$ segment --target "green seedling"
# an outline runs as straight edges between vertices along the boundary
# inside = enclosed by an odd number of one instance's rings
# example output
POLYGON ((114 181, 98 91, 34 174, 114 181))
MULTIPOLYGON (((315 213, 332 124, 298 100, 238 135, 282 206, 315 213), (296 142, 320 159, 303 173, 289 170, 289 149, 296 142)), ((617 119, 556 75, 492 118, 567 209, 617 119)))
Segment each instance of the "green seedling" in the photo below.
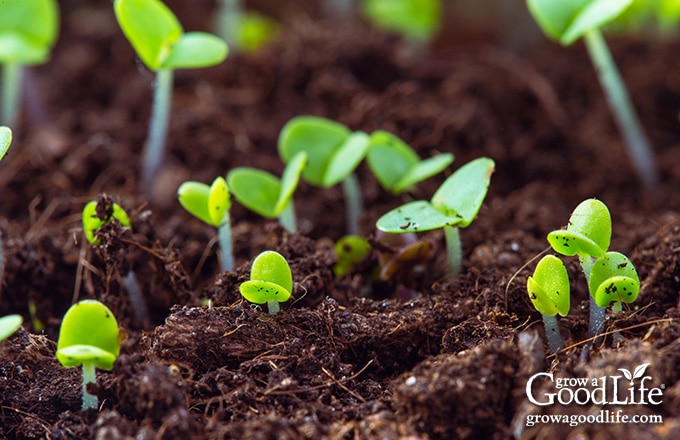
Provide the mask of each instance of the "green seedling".
POLYGON ((234 268, 233 245, 231 233, 231 225, 229 209, 231 208, 231 199, 229 189, 225 179, 220 176, 216 178, 210 186, 200 182, 190 181, 182 183, 177 191, 179 203, 190 213, 207 224, 218 228, 218 235, 222 257, 221 262, 222 271, 230 271, 234 268))
POLYGON ((566 316, 569 312, 570 306, 570 287, 568 275, 566 268, 560 259, 552 255, 547 255, 541 259, 534 272, 527 280, 527 292, 533 305, 542 315, 549 347, 551 352, 555 353, 565 347, 560 334, 556 315, 566 316))
POLYGON ((219 0, 215 15, 214 25, 216 33, 227 42, 228 46, 239 52, 249 53, 257 51, 260 47, 272 41, 278 32, 278 23, 273 19, 258 13, 244 11, 240 0, 219 0))
POLYGON ((364 237, 356 235, 346 235, 337 241, 334 248, 337 260, 336 264, 333 267, 333 271, 336 277, 340 278, 350 272, 355 265, 365 259, 369 254, 371 247, 369 243, 364 237))
POLYGON ((527 0, 528 8, 546 35, 566 46, 571 44, 577 40, 583 38, 619 128, 625 138, 629 155, 642 181, 649 186, 656 184, 659 178, 653 154, 633 107, 630 98, 602 34, 599 28, 616 19, 624 10, 630 6, 633 0, 527 0))
POLYGON ((217 36, 201 32, 184 32, 179 21, 169 8, 159 0, 115 0, 114 7, 116 17, 123 32, 144 64, 156 74, 153 105, 148 137, 144 154, 142 173, 142 182, 145 186, 151 183, 160 166, 166 142, 171 101, 173 74, 174 69, 209 67, 220 63, 226 58, 228 50, 226 43, 217 36))
POLYGON ((0 162, 4 158, 10 146, 12 139, 12 132, 10 128, 5 126, 0 126, 0 162))
POLYGON ((96 235, 97 231, 106 223, 116 220, 123 226, 127 228, 131 228, 131 223, 129 217, 123 208, 119 205, 115 203, 107 204, 100 204, 95 200, 87 203, 83 209, 82 214, 82 223, 85 236, 88 242, 93 245, 99 244, 96 235))
POLYGON ((91 383, 96 384, 96 377, 95 368, 111 371, 120 349, 118 324, 111 310, 99 301, 93 300, 83 300, 71 306, 64 316, 60 330, 56 354, 57 359, 65 368, 82 366, 83 390, 82 409, 96 409, 98 405, 98 397, 87 392, 87 385, 91 383))
POLYGON ((389 31, 397 32, 402 35, 414 46, 422 48, 430 41, 439 29, 442 19, 442 8, 440 0, 365 0, 362 8, 364 16, 377 27, 389 31))
MULTIPOLYGON (((100 243, 96 235, 100 228, 106 224, 113 221, 118 221, 120 225, 126 228, 131 228, 131 223, 128 215, 121 206, 111 201, 109 197, 105 195, 86 204, 82 213, 82 221, 84 233, 87 240, 91 245, 96 246, 100 243)), ((142 291, 134 271, 129 270, 123 281, 126 290, 135 316, 139 322, 147 322, 149 314, 148 309, 144 300, 142 291)))
MULTIPOLYGON (((560 254, 567 256, 578 256, 586 280, 590 279, 592 267, 596 258, 605 257, 611 241, 612 229, 611 215, 606 205, 599 200, 594 198, 583 201, 575 208, 570 217, 566 229, 556 230, 549 233, 547 239, 553 249, 560 254)), ((604 322, 605 309, 596 303, 595 299, 591 294, 590 309, 590 337, 595 336, 604 322)))
POLYGON ((459 229, 469 226, 476 217, 486 196, 491 176, 495 166, 493 160, 488 158, 479 158, 460 168, 448 178, 435 193, 430 201, 416 201, 408 203, 385 214, 377 221, 376 225, 379 230, 396 234, 444 229, 446 243, 448 267, 450 274, 455 276, 460 273, 462 265, 462 251, 460 242, 459 229))
POLYGON ((0 90, 2 97, 2 106, 0 116, 0 123, 8 125, 12 124, 18 112, 21 86, 21 71, 23 66, 41 64, 46 62, 58 35, 59 17, 58 6, 56 0, 4 0, 0 5, 0 62, 3 66, 2 75, 2 86, 0 90))
POLYGON ((258 255, 253 262, 249 281, 242 283, 239 288, 240 292, 244 298, 250 302, 258 304, 267 304, 269 314, 275 314, 280 310, 279 303, 287 301, 290 297, 292 292, 292 274, 288 263, 282 255, 274 251, 265 251, 258 255))
POLYGON ((296 220, 293 199, 293 195, 298 185, 301 174, 305 167, 307 156, 305 152, 299 152, 287 165, 280 180, 273 175, 263 170, 247 167, 241 167, 231 170, 227 177, 228 185, 235 198, 244 206, 262 216, 271 219, 278 218, 281 225, 292 233, 297 233, 296 220))
POLYGON ((628 8, 611 23, 607 26, 607 30, 612 30, 616 32, 633 32, 638 33, 642 31, 655 31, 664 36, 669 36, 677 30, 677 26, 680 21, 680 0, 633 0, 632 5, 628 8))
POLYGON ((308 162, 302 174, 303 179, 312 185, 328 188, 342 182, 347 210, 347 224, 348 232, 353 235, 358 235, 359 229, 359 220, 362 210, 361 195, 356 177, 353 172, 363 159, 369 149, 370 137, 364 132, 351 132, 346 126, 327 119, 313 116, 300 116, 292 119, 282 128, 278 141, 278 151, 284 162, 288 163, 300 152, 305 152, 308 157, 308 162))
POLYGON ((618 252, 607 252, 605 256, 596 260, 593 266, 590 277, 588 281, 589 290, 597 305, 604 308, 611 306, 614 313, 620 312, 622 307, 622 303, 632 303, 637 299, 640 287, 640 281, 636 270, 634 266, 627 256, 618 252))
POLYGON ((23 316, 16 314, 12 314, 0 318, 0 342, 8 338, 16 332, 23 323, 23 316))
POLYGON ((418 156, 409 146, 396 136, 388 132, 382 131, 375 131, 370 138, 370 146, 366 158, 369 167, 383 188, 396 195, 408 190, 418 183, 441 172, 453 162, 454 156, 450 153, 444 153, 422 161, 418 156))

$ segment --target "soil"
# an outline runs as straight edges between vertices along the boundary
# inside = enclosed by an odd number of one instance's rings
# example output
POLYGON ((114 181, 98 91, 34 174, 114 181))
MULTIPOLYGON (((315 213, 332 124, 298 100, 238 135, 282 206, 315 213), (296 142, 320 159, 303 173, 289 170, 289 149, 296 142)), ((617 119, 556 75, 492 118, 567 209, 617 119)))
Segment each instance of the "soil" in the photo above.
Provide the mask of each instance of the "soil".
MULTIPOLYGON (((662 180, 655 188, 644 188, 635 176, 583 45, 564 48, 546 43, 519 55, 483 40, 439 40, 429 54, 415 57, 401 40, 354 21, 324 21, 302 14, 280 14, 284 24, 277 42, 252 55, 231 54, 219 67, 176 73, 168 149, 163 170, 152 188, 138 188, 139 156, 146 135, 153 77, 139 62, 119 30, 109 5, 69 1, 62 12, 62 33, 49 63, 27 70, 24 110, 10 152, 0 167, 0 229, 6 265, 1 284, 0 315, 22 313, 26 323, 14 336, 0 344, 0 438, 94 438, 379 439, 566 438, 668 439, 680 437, 680 299, 680 41, 645 38, 611 39, 611 47, 655 151, 662 180), (277 135, 286 121, 302 113, 328 117, 361 131, 388 130, 402 137, 424 158, 446 150, 457 155, 452 170, 477 157, 490 156, 497 163, 487 198, 475 222, 461 232, 465 256, 463 273, 457 278, 446 277, 442 234, 422 234, 439 245, 435 256, 382 283, 372 280, 376 254, 342 278, 334 277, 334 242, 345 234, 343 197, 339 188, 321 189, 302 183, 294 198, 300 231, 295 235, 235 204, 232 210, 236 271, 219 273, 214 229, 191 217, 176 201, 176 187, 186 179, 207 182, 237 166, 256 166, 280 176, 283 166, 276 152, 277 135), (565 225, 572 208, 589 196, 608 204, 614 223, 611 249, 626 253, 637 267, 642 286, 638 301, 607 320, 605 341, 587 352, 588 293, 576 259, 565 258, 572 280, 572 312, 558 322, 568 347, 554 356, 547 351, 540 315, 532 307, 524 287, 539 255, 547 250, 546 233, 565 225), (98 371, 99 410, 81 411, 80 369, 63 369, 54 356, 61 318, 73 301, 97 298, 112 308, 126 336, 113 371, 98 371), (526 385, 533 374, 550 371, 557 378, 595 378, 616 376, 645 364, 648 387, 662 390, 661 403, 535 405, 528 400, 526 385), (293 297, 274 317, 240 299, 238 284, 248 278, 251 260, 265 249, 276 249, 290 261, 295 282, 293 297), (79 216, 85 203, 105 193, 131 214, 131 231, 112 223, 99 232, 100 245, 93 247, 84 241, 79 216), (594 415, 604 411, 663 416, 663 423, 539 423, 527 427, 530 415, 594 415), (122 280, 131 269, 141 284, 148 315, 131 305, 122 280)), ((357 171, 364 199, 362 234, 372 238, 377 217, 410 199, 428 199, 451 171, 422 183, 410 195, 395 197, 381 189, 364 164, 357 171)), ((189 30, 208 28, 212 2, 168 2, 189 30)), ((551 385, 543 380, 534 387, 545 392, 551 385)))

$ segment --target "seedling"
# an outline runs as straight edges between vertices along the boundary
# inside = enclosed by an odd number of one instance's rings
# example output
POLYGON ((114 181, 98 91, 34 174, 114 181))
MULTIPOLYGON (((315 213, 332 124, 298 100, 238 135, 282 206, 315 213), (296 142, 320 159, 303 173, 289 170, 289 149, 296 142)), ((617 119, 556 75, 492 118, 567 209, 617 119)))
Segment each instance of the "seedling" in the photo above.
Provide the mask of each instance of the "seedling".
POLYGON ((231 200, 228 186, 224 178, 218 176, 210 186, 200 182, 190 181, 184 182, 178 189, 178 199, 181 205, 191 214, 208 224, 217 228, 222 257, 221 266, 223 271, 230 271, 234 268, 233 245, 231 234, 231 224, 229 210, 231 206, 231 200))
POLYGON ((10 128, 5 126, 0 126, 0 162, 4 157, 8 150, 12 140, 12 132, 10 128))
POLYGON ((23 322, 23 317, 18 314, 12 314, 0 318, 0 342, 8 338, 17 331, 23 322))
POLYGON ((561 260, 553 255, 547 255, 540 260, 532 276, 527 279, 527 291, 530 299, 536 310, 542 314, 548 345, 551 352, 555 353, 564 347, 560 333, 556 315, 567 316, 570 306, 570 288, 567 270, 561 260))
POLYGON ((652 30, 657 32, 664 36, 670 36, 673 32, 677 30, 677 26, 680 21, 680 1, 676 0, 633 0, 632 4, 608 26, 608 31, 611 27, 615 32, 643 32, 652 30))
POLYGON ((282 255, 274 251, 265 251, 258 255, 252 263, 250 280, 241 284, 239 288, 240 292, 244 298, 250 302, 258 304, 267 304, 269 314, 275 314, 280 310, 279 303, 287 301, 290 298, 292 290, 292 274, 287 261, 282 255))
POLYGON ((371 247, 369 243, 364 237, 356 235, 346 235, 336 242, 334 249, 337 257, 337 262, 333 267, 333 271, 336 277, 342 277, 351 271, 352 268, 367 257, 370 251, 371 247))
POLYGON ((219 0, 215 15, 214 25, 216 33, 228 43, 229 47, 241 52, 249 53, 255 51, 265 44, 273 40, 278 32, 278 24, 272 19, 268 17, 257 13, 244 11, 240 0, 219 0))
POLYGON ((71 367, 82 366, 83 391, 82 404, 82 409, 96 409, 98 405, 97 396, 89 393, 86 386, 90 383, 96 384, 95 368, 111 371, 120 349, 118 324, 111 310, 99 301, 93 300, 83 300, 71 306, 64 316, 60 330, 56 356, 60 363, 67 368, 71 367))
POLYGON ((593 266, 590 277, 588 281, 589 290, 597 305, 604 308, 611 306, 614 313, 620 312, 622 307, 622 302, 629 303, 634 302, 638 297, 640 286, 639 278, 636 270, 634 266, 627 256, 618 252, 607 252, 605 256, 596 260, 593 266))
POLYGON ((142 173, 142 183, 146 185, 151 183, 160 166, 166 141, 171 100, 173 73, 174 69, 209 67, 220 63, 226 58, 228 50, 226 43, 216 36, 201 32, 191 32, 185 33, 179 21, 169 8, 159 0, 114 0, 114 10, 120 27, 140 58, 147 67, 156 73, 153 105, 148 137, 144 154, 142 173))
POLYGON ((448 178, 435 193, 430 201, 416 201, 408 203, 385 214, 377 221, 376 225, 379 230, 396 234, 444 229, 446 243, 448 268, 451 275, 456 276, 461 272, 462 262, 462 253, 459 232, 459 228, 468 227, 476 217, 486 196, 491 176, 495 167, 493 160, 488 158, 478 158, 460 168, 448 178))
POLYGON ((227 178, 229 187, 235 198, 244 206, 262 216, 271 219, 278 218, 281 225, 292 233, 297 233, 296 218, 293 201, 293 195, 299 182, 300 176, 305 166, 307 156, 305 152, 299 152, 288 164, 283 173, 281 180, 266 171, 248 167, 235 168, 229 172, 227 178))
MULTIPOLYGON (((566 256, 578 256, 586 280, 590 280, 594 259, 606 256, 610 244, 612 231, 611 215, 606 205, 598 199, 587 199, 579 204, 571 214, 568 225, 565 229, 550 232, 547 238, 552 248, 557 252, 566 256)), ((590 337, 596 335, 604 321, 605 309, 596 303, 595 298, 591 294, 590 309, 590 337)))
POLYGON ((278 145, 279 154, 286 163, 290 162, 300 152, 304 151, 308 157, 308 162, 302 174, 304 180, 313 185, 326 188, 342 183, 345 198, 347 217, 347 226, 349 234, 358 235, 359 231, 359 219, 362 209, 361 195, 356 177, 353 172, 365 156, 369 147, 370 137, 364 132, 351 132, 346 126, 327 119, 313 116, 299 116, 289 121, 283 128, 279 136, 278 145))
POLYGON ((402 35, 413 45, 421 48, 428 43, 439 29, 442 17, 442 9, 440 0, 365 0, 362 10, 365 16, 377 27, 389 31, 393 31, 402 35))
POLYGON ((0 116, 0 123, 9 125, 13 123, 18 112, 21 87, 21 71, 23 66, 41 64, 47 61, 52 47, 57 37, 59 22, 58 6, 56 0, 4 0, 0 6, 0 61, 3 65, 2 78, 2 87, 0 91, 2 98, 2 108, 0 116))
MULTIPOLYGON (((96 246, 100 243, 96 235, 100 228, 111 221, 118 221, 124 228, 131 228, 131 223, 128 215, 121 206, 111 201, 109 197, 105 195, 86 204, 82 213, 82 221, 84 233, 87 240, 91 245, 96 246)), ((142 291, 134 271, 129 270, 124 279, 123 283, 128 294, 129 299, 136 318, 141 322, 146 322, 148 319, 148 309, 144 300, 142 291)))
POLYGON ((650 147, 633 107, 626 89, 599 28, 616 19, 634 0, 526 0, 531 13, 546 35, 566 46, 583 37, 590 56, 598 74, 599 79, 619 128, 625 138, 629 155, 642 181, 649 186, 653 186, 659 180, 657 167, 650 147))
POLYGON ((435 175, 442 171, 453 162, 454 156, 450 153, 444 153, 422 161, 418 156, 409 146, 396 136, 388 132, 382 131, 375 131, 370 138, 370 147, 366 157, 367 163, 383 188, 395 194, 399 194, 410 189, 419 182, 435 175))
POLYGON ((93 245, 99 244, 96 235, 97 231, 105 224, 111 221, 116 220, 123 226, 127 228, 131 228, 131 223, 129 217, 122 207, 115 203, 105 203, 99 204, 97 200, 93 200, 86 204, 82 212, 82 221, 84 234, 88 242, 93 245))

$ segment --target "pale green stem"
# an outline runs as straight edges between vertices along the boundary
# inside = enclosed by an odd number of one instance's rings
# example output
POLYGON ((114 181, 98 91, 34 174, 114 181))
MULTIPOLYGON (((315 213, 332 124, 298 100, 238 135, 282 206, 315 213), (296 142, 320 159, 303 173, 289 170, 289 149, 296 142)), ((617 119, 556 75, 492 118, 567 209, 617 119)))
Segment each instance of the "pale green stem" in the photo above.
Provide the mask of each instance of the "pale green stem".
POLYGON ((217 8, 215 12, 214 25, 216 34, 226 41, 227 45, 231 48, 238 49, 238 37, 237 39, 239 21, 243 13, 243 7, 240 0, 219 0, 217 8))
POLYGON ((168 129, 172 95, 173 70, 169 69, 161 69, 156 72, 156 78, 154 86, 154 93, 153 104, 149 129, 149 133, 143 156, 142 173, 142 179, 141 181, 145 188, 152 183, 160 166, 163 159, 168 129))
POLYGON ((278 219, 279 223, 288 231, 292 234, 297 234, 296 217, 293 200, 291 200, 286 206, 279 216, 278 219))
POLYGON ((2 281, 4 277, 5 258, 4 257, 4 241, 3 243, 1 232, 0 234, 0 285, 2 285, 2 281))
POLYGON ((218 236, 221 253, 221 265, 222 271, 232 271, 234 268, 233 241, 231 231, 230 213, 226 212, 222 223, 218 230, 218 236))
POLYGON ((352 172, 342 181, 342 185, 346 207, 346 218, 348 234, 355 235, 359 235, 359 221, 362 211, 362 198, 359 185, 356 177, 352 172))
POLYGON ((624 137, 628 148, 629 156, 643 183, 648 186, 654 186, 659 180, 658 172, 652 150, 646 137, 634 109, 627 91, 600 30, 594 29, 585 34, 584 39, 591 59, 596 68, 599 80, 605 92, 609 106, 613 113, 618 126, 624 137))
POLYGON ((273 300, 267 302, 268 309, 268 313, 271 314, 275 314, 279 313, 280 309, 279 303, 275 300, 273 300))
MULTIPOLYGON (((589 320, 589 336, 593 337, 600 333, 604 324, 604 321, 606 309, 602 307, 598 306, 591 291, 590 297, 589 320)), ((579 255, 579 260, 586 279, 586 283, 588 283, 593 265, 595 260, 590 255, 579 255)))
MULTIPOLYGON (((619 344, 623 342, 625 339, 618 330, 615 330, 612 335, 613 341, 615 344, 619 344)), ((616 301, 612 306, 612 314, 617 314, 621 312, 622 310, 622 302, 620 301, 616 301)))
POLYGON ((95 367, 93 363, 86 362, 82 364, 82 410, 93 409, 97 409, 98 405, 98 399, 96 395, 93 395, 87 392, 87 385, 90 383, 96 383, 96 378, 95 367))
POLYGON ((2 113, 0 119, 0 125, 12 126, 15 120, 19 108, 21 85, 21 74, 22 66, 14 63, 3 64, 2 75, 2 91, 0 92, 2 96, 2 113))
POLYGON ((134 271, 130 270, 127 274, 124 280, 124 283, 133 313, 138 322, 145 324, 149 321, 149 312, 140 286, 134 271))
POLYGON ((555 316, 542 315, 546 333, 546 336, 549 348, 552 353, 556 353, 564 347, 564 345, 560 334, 557 317, 555 316))
POLYGON ((448 226, 444 226, 447 255, 447 262, 449 274, 455 277, 459 275, 462 269, 462 247, 460 239, 459 228, 454 226, 448 226))

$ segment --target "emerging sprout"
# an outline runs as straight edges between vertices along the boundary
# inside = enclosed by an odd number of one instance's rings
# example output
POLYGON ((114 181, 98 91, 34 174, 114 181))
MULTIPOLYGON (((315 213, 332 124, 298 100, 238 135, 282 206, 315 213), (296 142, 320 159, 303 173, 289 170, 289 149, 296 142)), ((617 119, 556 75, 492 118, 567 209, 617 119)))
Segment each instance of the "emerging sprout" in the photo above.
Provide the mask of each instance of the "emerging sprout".
POLYGON ((604 308, 611 306, 615 313, 620 311, 623 302, 629 303, 633 302, 637 299, 640 287, 640 281, 636 270, 634 266, 627 256, 618 252, 607 252, 607 254, 601 258, 597 259, 593 266, 590 277, 588 281, 589 290, 597 305, 604 308))
POLYGON ((591 59, 596 68, 600 82, 607 96, 609 105, 613 112, 618 126, 626 141, 630 157, 642 181, 650 187, 658 181, 658 173, 652 152, 633 107, 626 89, 599 28, 617 18, 624 10, 630 6, 633 0, 527 0, 528 8, 546 35, 566 46, 583 37, 591 59))
POLYGON ((436 247, 436 242, 430 238, 418 238, 417 234, 413 233, 395 234, 378 230, 375 235, 375 245, 378 250, 378 260, 380 269, 379 276, 379 280, 386 281, 393 278, 397 275, 406 273, 412 270, 416 266, 424 263, 428 261, 435 255, 436 247))
POLYGON ((364 237, 356 235, 346 235, 336 242, 335 246, 335 250, 337 261, 333 267, 333 271, 336 277, 342 277, 348 273, 349 273, 353 266, 366 258, 371 248, 370 244, 364 237))
POLYGON ((552 255, 547 255, 541 259, 535 270, 534 275, 529 277, 527 281, 527 291, 533 305, 542 315, 549 347, 553 354, 564 347, 560 334, 556 315, 567 316, 570 306, 570 288, 568 274, 566 268, 560 259, 552 255))
POLYGON ((146 66, 156 73, 154 100, 148 138, 145 149, 142 177, 143 184, 150 184, 161 163, 166 139, 171 99, 173 70, 183 68, 199 68, 212 66, 220 63, 226 58, 228 50, 226 43, 216 36, 201 32, 191 32, 185 33, 179 21, 169 8, 159 0, 115 0, 114 5, 115 14, 122 31, 146 66))
POLYGON ((442 19, 442 9, 440 0, 366 0, 363 5, 363 13, 375 26, 386 30, 400 33, 415 46, 423 46, 429 42, 438 30, 442 19))
POLYGON ((95 245, 99 242, 96 237, 96 232, 105 224, 116 219, 123 226, 127 228, 131 228, 131 223, 129 217, 122 207, 115 203, 100 205, 95 199, 86 204, 82 212, 82 221, 84 233, 87 240, 90 244, 95 245), (100 210, 98 212, 98 206, 100 206, 100 210))
POLYGON ((222 271, 230 271, 234 268, 233 245, 231 234, 231 224, 229 211, 231 204, 229 189, 224 178, 218 176, 210 186, 200 182, 190 181, 184 182, 178 189, 178 199, 181 205, 191 214, 208 224, 217 228, 222 258, 222 271))
POLYGON ((328 188, 342 182, 343 189, 347 206, 347 225, 349 233, 357 235, 359 230, 358 222, 362 209, 361 195, 356 178, 353 172, 363 159, 369 147, 370 140, 368 134, 361 132, 352 132, 342 124, 323 118, 311 116, 299 116, 289 121, 283 128, 279 136, 278 145, 279 153, 284 162, 288 163, 300 152, 305 152, 308 157, 308 163, 302 174, 304 180, 313 185, 328 188))
POLYGON ((245 299, 252 303, 261 304, 267 303, 269 314, 275 314, 280 310, 279 303, 287 301, 290 298, 292 290, 292 274, 287 261, 282 255, 274 251, 265 251, 258 255, 253 262, 251 270, 250 280, 241 284, 239 288, 240 292, 245 299))
POLYGON ((445 181, 435 193, 430 202, 426 201, 416 201, 408 203, 385 214, 377 221, 376 225, 379 230, 396 234, 433 230, 443 228, 445 233, 449 273, 455 276, 460 273, 462 264, 462 253, 458 228, 467 227, 476 217, 486 196, 491 176, 494 170, 494 161, 488 158, 479 158, 460 168, 445 181))
POLYGON ((453 162, 454 156, 450 153, 444 153, 422 161, 410 147, 400 139, 391 133, 383 131, 377 131, 371 134, 370 145, 366 159, 369 166, 383 188, 396 194, 409 190, 416 184, 442 171, 453 162))
POLYGON ((228 173, 227 180, 233 194, 240 203, 258 214, 271 219, 278 218, 282 226, 292 233, 297 232, 296 219, 293 201, 293 195, 299 182, 300 176, 305 166, 307 156, 305 152, 299 152, 287 165, 280 180, 268 172, 253 168, 245 167, 235 168, 228 173))
POLYGON ((13 121, 18 111, 21 86, 21 66, 40 64, 46 62, 57 36, 59 23, 58 6, 56 0, 4 0, 0 6, 0 62, 3 66, 2 77, 2 87, 0 91, 2 98, 2 105, 0 115, 0 123, 10 125, 13 121))
POLYGON ((214 25, 216 33, 227 42, 229 46, 237 51, 246 53, 255 51, 265 44, 273 40, 278 32, 278 24, 272 19, 266 16, 256 13, 244 11, 241 0, 218 0, 218 4, 215 13, 214 25))
POLYGON ((82 365, 83 381, 83 398, 82 409, 96 409, 98 405, 98 398, 87 391, 87 384, 96 382, 95 367, 106 370, 111 371, 120 349, 118 324, 111 310, 99 301, 93 300, 83 300, 71 306, 65 315, 61 325, 57 347, 56 356, 60 363, 67 368, 82 365))
POLYGON ((12 140, 12 132, 10 128, 5 126, 0 126, 0 162, 4 157, 8 150, 12 140))
MULTIPOLYGON (((578 205, 571 214, 567 228, 550 232, 547 238, 552 248, 560 254, 568 256, 578 256, 586 280, 590 279, 592 269, 595 258, 603 257, 608 250, 610 244, 612 231, 611 216, 607 207, 602 201, 593 198, 585 200, 578 205)), ((595 336, 604 322, 605 309, 596 303, 595 299, 591 294, 590 309, 590 337, 595 336)))
POLYGON ((12 314, 0 318, 0 342, 8 338, 17 331, 23 322, 23 317, 18 314, 12 314))

